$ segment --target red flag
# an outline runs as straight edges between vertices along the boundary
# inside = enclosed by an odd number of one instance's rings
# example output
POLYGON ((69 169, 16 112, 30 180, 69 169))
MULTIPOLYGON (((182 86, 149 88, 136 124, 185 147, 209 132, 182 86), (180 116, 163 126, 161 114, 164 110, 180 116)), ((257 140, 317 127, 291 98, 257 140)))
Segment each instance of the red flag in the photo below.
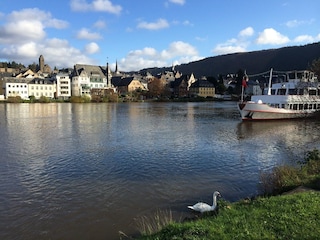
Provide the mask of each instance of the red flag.
POLYGON ((247 84, 248 79, 249 78, 245 75, 242 80, 242 85, 245 89, 248 85, 247 84))

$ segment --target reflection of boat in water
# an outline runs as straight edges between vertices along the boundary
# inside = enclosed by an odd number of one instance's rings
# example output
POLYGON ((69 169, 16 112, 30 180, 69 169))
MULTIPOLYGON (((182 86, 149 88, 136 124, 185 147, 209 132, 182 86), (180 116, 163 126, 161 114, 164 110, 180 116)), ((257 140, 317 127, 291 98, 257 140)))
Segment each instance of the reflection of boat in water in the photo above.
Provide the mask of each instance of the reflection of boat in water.
POLYGON ((280 135, 281 136, 290 135, 290 133, 296 132, 297 129, 301 129, 305 124, 304 120, 303 122, 295 121, 266 121, 262 122, 254 121, 246 121, 244 122, 240 122, 237 126, 237 135, 239 139, 244 139, 267 136, 274 135, 275 137, 280 135))
POLYGON ((260 120, 283 119, 289 119, 313 117, 319 113, 320 109, 320 87, 317 78, 311 71, 298 71, 286 72, 284 73, 286 77, 285 81, 278 83, 272 83, 272 70, 271 68, 267 93, 263 95, 252 95, 250 101, 245 101, 241 100, 238 104, 238 107, 242 120, 260 120))

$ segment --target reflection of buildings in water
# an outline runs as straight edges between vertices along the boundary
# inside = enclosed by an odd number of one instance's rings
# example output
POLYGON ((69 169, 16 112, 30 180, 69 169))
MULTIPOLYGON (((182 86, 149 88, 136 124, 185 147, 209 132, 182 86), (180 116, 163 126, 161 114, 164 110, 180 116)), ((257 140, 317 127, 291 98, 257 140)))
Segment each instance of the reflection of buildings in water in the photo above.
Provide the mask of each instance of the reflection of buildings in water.
POLYGON ((6 127, 8 131, 8 137, 12 144, 16 146, 17 151, 21 151, 21 155, 26 157, 30 154, 37 154, 41 157, 47 151, 48 137, 59 134, 58 114, 64 115, 61 113, 61 105, 53 103, 55 104, 6 104, 5 112, 6 120, 6 127))
POLYGON ((186 127, 188 132, 196 130, 195 129, 195 111, 196 113, 194 105, 191 105, 191 103, 188 103, 187 112, 186 127))
POLYGON ((23 103, 19 104, 5 104, 7 118, 21 119, 36 118, 42 118, 49 117, 57 115, 58 107, 59 105, 55 103, 50 103, 46 104, 38 103, 30 104, 26 103, 23 103))
POLYGON ((85 143, 90 144, 95 143, 100 144, 104 144, 105 137, 109 135, 114 126, 113 126, 117 119, 117 104, 108 104, 100 103, 94 104, 71 104, 70 117, 69 124, 70 122, 70 129, 77 134, 71 134, 79 137, 79 141, 81 140, 85 143), (103 137, 103 139, 100 138, 103 137))
POLYGON ((285 159, 274 159, 275 154, 280 158, 284 154, 293 160, 301 160, 306 152, 313 149, 315 146, 319 145, 320 137, 320 128, 315 121, 307 120, 283 120, 285 121, 247 122, 240 122, 237 127, 237 136, 240 142, 249 142, 258 149, 253 150, 257 156, 262 162, 269 161, 282 161, 285 159))

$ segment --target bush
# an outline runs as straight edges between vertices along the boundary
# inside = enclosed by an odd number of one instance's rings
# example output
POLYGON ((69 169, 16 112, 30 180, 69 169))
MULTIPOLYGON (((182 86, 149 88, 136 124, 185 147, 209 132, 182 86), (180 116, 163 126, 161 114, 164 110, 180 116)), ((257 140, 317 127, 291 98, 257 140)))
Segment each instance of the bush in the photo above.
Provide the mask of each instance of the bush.
POLYGON ((300 166, 295 167, 293 166, 279 166, 275 167, 269 172, 262 172, 260 175, 260 179, 261 189, 264 194, 278 194, 302 185, 306 185, 318 188, 320 187, 318 183, 320 180, 320 151, 316 149, 315 150, 308 152, 304 160, 300 162, 300 166))
POLYGON ((23 102, 20 96, 15 96, 17 97, 8 97, 7 100, 8 103, 22 103, 23 102))
POLYGON ((87 103, 91 102, 91 100, 90 96, 73 96, 70 98, 70 102, 73 103, 87 103))
POLYGON ((39 100, 40 103, 49 103, 50 101, 50 99, 49 98, 45 96, 41 96, 39 100))

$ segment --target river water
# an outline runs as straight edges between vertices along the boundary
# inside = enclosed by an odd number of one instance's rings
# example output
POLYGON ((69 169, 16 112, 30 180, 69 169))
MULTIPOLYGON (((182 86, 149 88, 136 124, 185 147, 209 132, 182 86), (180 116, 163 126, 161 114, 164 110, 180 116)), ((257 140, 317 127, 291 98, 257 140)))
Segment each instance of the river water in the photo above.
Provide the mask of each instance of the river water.
POLYGON ((77 104, 61 103, 39 104, 0 104, 0 239, 119 239, 119 230, 134 237, 138 232, 137 220, 143 216, 152 216, 157 210, 171 210, 174 216, 180 219, 193 214, 186 206, 201 201, 212 203, 212 191, 219 190, 226 201, 234 201, 257 194, 259 190, 259 173, 279 164, 292 163, 302 159, 308 151, 320 146, 320 123, 314 120, 255 122, 241 122, 235 102, 207 102, 203 103, 141 103, 119 104, 77 104))

